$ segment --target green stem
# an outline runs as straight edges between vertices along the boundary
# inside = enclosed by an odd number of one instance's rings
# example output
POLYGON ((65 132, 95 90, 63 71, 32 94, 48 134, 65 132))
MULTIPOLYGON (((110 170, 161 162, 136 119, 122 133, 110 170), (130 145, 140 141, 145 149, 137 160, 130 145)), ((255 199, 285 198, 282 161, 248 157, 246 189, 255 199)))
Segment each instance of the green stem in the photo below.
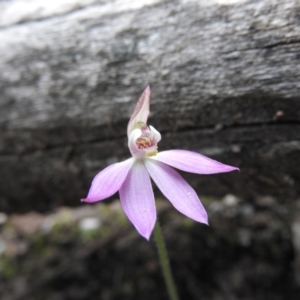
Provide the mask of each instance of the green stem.
POLYGON ((179 299, 174 281, 170 267, 169 263, 168 256, 163 237, 162 233, 161 228, 158 221, 157 221, 155 226, 154 233, 155 238, 158 252, 162 269, 166 285, 170 300, 179 300, 179 299))

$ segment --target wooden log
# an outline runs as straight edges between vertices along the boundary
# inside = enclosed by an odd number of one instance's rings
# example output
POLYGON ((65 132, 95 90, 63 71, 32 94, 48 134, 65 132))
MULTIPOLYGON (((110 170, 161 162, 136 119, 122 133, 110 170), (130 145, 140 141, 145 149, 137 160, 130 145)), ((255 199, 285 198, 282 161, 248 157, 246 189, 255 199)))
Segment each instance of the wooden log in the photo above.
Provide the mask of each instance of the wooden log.
POLYGON ((297 0, 215 1, 110 0, 63 0, 56 4, 50 1, 18 0, 0 3, 0 211, 19 212, 31 210, 49 210, 59 205, 80 205, 79 199, 86 195, 92 178, 100 170, 109 164, 129 157, 126 135, 126 126, 137 99, 147 84, 152 86, 151 114, 150 123, 162 133, 163 138, 159 145, 160 149, 176 148, 193 150, 241 168, 241 173, 206 176, 186 176, 200 194, 220 196, 230 192, 249 199, 258 195, 271 195, 291 200, 300 195, 300 161, 300 4, 297 0))

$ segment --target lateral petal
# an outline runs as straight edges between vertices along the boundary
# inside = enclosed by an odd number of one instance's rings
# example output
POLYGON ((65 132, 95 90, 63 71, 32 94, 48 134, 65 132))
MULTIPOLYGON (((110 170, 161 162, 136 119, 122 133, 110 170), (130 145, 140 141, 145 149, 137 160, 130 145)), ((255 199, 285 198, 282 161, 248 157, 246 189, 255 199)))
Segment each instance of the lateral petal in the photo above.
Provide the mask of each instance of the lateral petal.
POLYGON ((149 175, 142 161, 140 160, 136 160, 129 172, 120 190, 120 198, 123 209, 129 219, 133 224, 136 228, 139 233, 148 240, 149 240, 151 234, 155 224, 156 220, 156 210, 154 196, 149 175))
POLYGON ((109 197, 118 191, 122 185, 125 180, 128 173, 134 161, 133 157, 123 162, 113 164, 109 166, 97 174, 94 178, 87 197, 81 201, 90 203, 102 200, 109 197))
POLYGON ((152 157, 154 159, 162 162, 183 171, 200 174, 211 174, 229 172, 239 170, 239 168, 223 164, 217 161, 195 152, 188 151, 184 150, 169 150, 167 151, 159 152, 157 155, 152 157))
POLYGON ((207 214, 196 193, 192 187, 173 169, 167 165, 151 158, 145 160, 145 165, 151 177, 161 191, 164 195, 173 205, 176 209, 188 217, 196 221, 206 224, 208 224, 207 214))

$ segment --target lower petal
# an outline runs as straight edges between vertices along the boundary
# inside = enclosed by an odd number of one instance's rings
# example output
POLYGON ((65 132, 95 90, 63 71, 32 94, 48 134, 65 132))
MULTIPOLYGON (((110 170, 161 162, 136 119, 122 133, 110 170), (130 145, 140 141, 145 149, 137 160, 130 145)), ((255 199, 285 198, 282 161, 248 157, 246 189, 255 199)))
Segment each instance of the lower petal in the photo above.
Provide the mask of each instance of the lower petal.
POLYGON ((161 191, 165 196, 173 205, 176 209, 185 215, 194 220, 203 223, 208 224, 207 214, 196 193, 192 187, 173 169, 167 165, 150 158, 145 161, 145 165, 151 177, 161 191))
POLYGON ((142 161, 137 160, 134 164, 131 169, 128 173, 127 177, 122 186, 120 190, 120 198, 123 209, 129 219, 133 224, 141 235, 147 239, 149 239, 154 227, 156 220, 156 210, 154 196, 149 175, 142 161))
POLYGON ((97 174, 94 178, 90 189, 88 195, 86 199, 82 199, 82 201, 87 202, 95 202, 110 197, 118 191, 122 185, 135 159, 131 158, 123 162, 113 164, 109 166, 97 174))

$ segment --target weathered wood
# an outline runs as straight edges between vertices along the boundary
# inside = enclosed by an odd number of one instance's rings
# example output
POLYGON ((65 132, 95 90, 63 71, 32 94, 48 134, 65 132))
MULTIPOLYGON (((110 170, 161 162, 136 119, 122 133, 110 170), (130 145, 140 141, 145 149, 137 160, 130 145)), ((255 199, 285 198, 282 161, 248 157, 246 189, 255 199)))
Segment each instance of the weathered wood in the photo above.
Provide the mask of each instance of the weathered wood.
POLYGON ((245 197, 270 194, 291 200, 300 194, 300 159, 300 3, 296 0, 226 1, 208 1, 180 0, 176 1, 144 0, 113 1, 65 0, 56 6, 47 1, 18 0, 18 1, 0 3, 0 211, 48 210, 60 204, 77 205, 80 197, 85 196, 92 178, 99 170, 112 162, 121 160, 129 156, 126 138, 126 125, 139 95, 149 82, 152 87, 152 116, 149 122, 162 132, 163 138, 159 145, 161 149, 177 148, 194 150, 241 168, 241 173, 206 176, 188 176, 191 183, 202 194, 220 195, 230 192, 245 197))

